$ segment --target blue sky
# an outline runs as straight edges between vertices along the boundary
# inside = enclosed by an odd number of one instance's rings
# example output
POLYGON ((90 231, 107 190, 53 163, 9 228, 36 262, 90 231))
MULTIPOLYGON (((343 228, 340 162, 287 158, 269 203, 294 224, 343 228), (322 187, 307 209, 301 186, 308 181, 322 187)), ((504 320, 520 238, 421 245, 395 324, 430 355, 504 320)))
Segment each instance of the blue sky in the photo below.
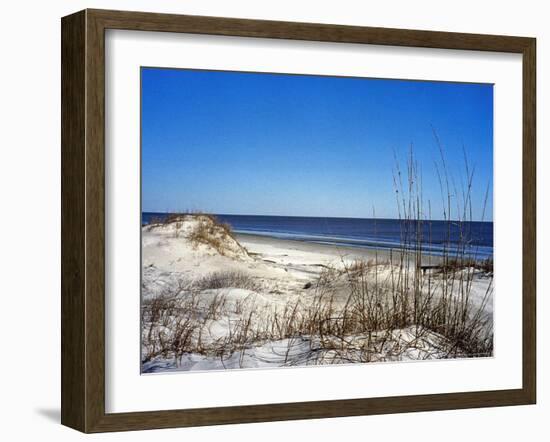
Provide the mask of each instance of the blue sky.
MULTIPOLYGON (((375 208, 377 217, 394 218, 398 215, 393 184, 394 151, 401 160, 403 169, 411 144, 422 173, 423 197, 432 205, 432 219, 443 219, 440 188, 434 164, 440 158, 433 132, 434 128, 444 147, 448 171, 459 188, 465 180, 463 145, 471 167, 475 167, 473 186, 473 219, 480 219, 488 182, 492 196, 493 150, 493 85, 356 78, 142 68, 142 211, 168 212, 191 210, 222 214, 247 214, 301 216, 371 217, 375 208)), ((492 199, 490 195, 484 220, 492 220, 492 199)))

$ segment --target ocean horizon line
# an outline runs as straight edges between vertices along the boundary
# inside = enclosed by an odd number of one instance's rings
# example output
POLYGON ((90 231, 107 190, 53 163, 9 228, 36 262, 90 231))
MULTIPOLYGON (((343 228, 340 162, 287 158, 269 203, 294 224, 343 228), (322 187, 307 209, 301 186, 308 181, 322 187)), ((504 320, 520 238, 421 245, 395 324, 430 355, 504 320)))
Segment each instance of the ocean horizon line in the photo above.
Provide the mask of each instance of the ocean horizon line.
POLYGON ((479 220, 439 219, 398 218, 376 217, 357 217, 335 216, 320 216, 298 215, 280 215, 258 214, 246 214, 224 213, 217 213, 205 211, 198 211, 194 212, 190 211, 146 211, 142 210, 141 215, 146 214, 161 215, 165 216, 170 215, 194 215, 205 214, 215 216, 231 216, 254 217, 288 218, 302 218, 325 219, 356 220, 365 220, 410 221, 417 221, 426 222, 430 221, 437 222, 464 223, 489 223, 493 224, 494 220, 479 220))

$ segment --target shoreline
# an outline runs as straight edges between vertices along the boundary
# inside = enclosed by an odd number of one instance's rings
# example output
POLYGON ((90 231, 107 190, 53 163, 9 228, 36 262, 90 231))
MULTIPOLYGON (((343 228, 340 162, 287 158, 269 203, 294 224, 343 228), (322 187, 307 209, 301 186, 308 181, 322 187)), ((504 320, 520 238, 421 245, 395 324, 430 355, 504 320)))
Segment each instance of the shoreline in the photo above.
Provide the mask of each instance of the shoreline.
MULTIPOLYGON (((375 248, 357 247, 333 244, 326 244, 293 239, 285 239, 264 235, 260 235, 249 233, 233 233, 238 242, 248 249, 250 253, 262 255, 271 255, 277 251, 289 250, 292 254, 303 253, 317 255, 323 258, 332 260, 336 259, 357 260, 372 260, 387 261, 393 258, 393 260, 399 259, 402 252, 400 248, 375 248)), ((442 262, 441 256, 422 253, 422 264, 427 265, 436 265, 442 262)), ((406 251, 405 255, 414 255, 414 251, 406 251)))

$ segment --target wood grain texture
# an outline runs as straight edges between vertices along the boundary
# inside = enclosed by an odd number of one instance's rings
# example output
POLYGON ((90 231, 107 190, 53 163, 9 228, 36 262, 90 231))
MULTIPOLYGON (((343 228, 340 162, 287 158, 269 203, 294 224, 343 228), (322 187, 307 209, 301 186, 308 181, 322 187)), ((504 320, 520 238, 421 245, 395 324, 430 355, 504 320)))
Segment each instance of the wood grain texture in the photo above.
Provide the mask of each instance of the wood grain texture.
POLYGON ((523 304, 523 388, 534 404, 536 401, 536 245, 536 108, 536 40, 531 39, 524 49, 523 54, 523 304))
POLYGON ((508 52, 522 52, 530 39, 521 37, 472 34, 354 26, 260 20, 150 13, 120 11, 88 10, 94 18, 101 21, 106 29, 117 29, 204 34, 300 40, 334 42, 434 48, 508 52))
POLYGON ((85 378, 87 391, 86 422, 86 432, 91 431, 105 415, 105 239, 105 73, 104 27, 101 22, 92 18, 90 12, 86 10, 86 43, 85 47, 87 68, 86 73, 86 101, 87 105, 86 122, 86 186, 85 193, 87 210, 86 215, 86 334, 86 374, 85 378))
POLYGON ((344 416, 528 404, 534 403, 536 396, 536 285, 536 175, 535 136, 536 130, 535 71, 535 40, 530 38, 313 24, 97 10, 86 10, 62 19, 62 356, 62 423, 85 432, 114 431, 344 416), (105 414, 105 134, 105 61, 104 34, 106 29, 118 29, 189 33, 352 43, 521 53, 523 57, 523 380, 522 389, 346 400, 111 414, 105 414))
POLYGON ((61 313, 62 322, 61 345, 62 402, 61 413, 61 420, 63 424, 79 429, 85 428, 85 408, 86 404, 84 375, 86 367, 85 324, 85 226, 85 202, 84 195, 85 161, 84 155, 85 149, 85 60, 83 48, 85 39, 85 12, 80 12, 62 19, 62 97, 62 124, 61 137, 62 145, 61 168, 61 212, 62 252, 61 278, 62 282, 61 313))

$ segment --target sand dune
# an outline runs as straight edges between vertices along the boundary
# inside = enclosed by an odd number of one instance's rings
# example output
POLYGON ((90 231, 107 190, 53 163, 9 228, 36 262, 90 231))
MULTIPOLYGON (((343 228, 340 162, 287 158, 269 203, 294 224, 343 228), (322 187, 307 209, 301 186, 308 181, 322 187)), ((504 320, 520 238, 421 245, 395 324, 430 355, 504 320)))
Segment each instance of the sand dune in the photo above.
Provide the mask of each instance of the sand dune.
MULTIPOLYGON (((436 359, 449 356, 451 346, 453 357, 469 356, 466 349, 458 348, 444 336, 424 326, 407 324, 388 330, 373 330, 371 325, 384 322, 376 317, 385 305, 364 305, 358 310, 358 294, 376 286, 378 304, 389 303, 396 284, 403 284, 403 278, 422 281, 418 268, 408 262, 405 270, 397 252, 339 247, 241 234, 235 235, 207 215, 186 215, 170 222, 145 226, 142 230, 142 295, 144 310, 142 321, 142 371, 146 373, 176 370, 202 370, 344 363, 436 359), (353 327, 340 323, 351 320, 358 322, 353 327), (360 328, 360 320, 370 325, 360 328), (339 319, 327 319, 331 314, 339 319)), ((471 312, 481 311, 486 320, 483 327, 492 328, 492 277, 468 268, 453 273, 453 281, 432 276, 419 293, 451 293, 458 299, 467 288, 471 312)), ((422 262, 438 263, 440 258, 423 256, 422 262)))

